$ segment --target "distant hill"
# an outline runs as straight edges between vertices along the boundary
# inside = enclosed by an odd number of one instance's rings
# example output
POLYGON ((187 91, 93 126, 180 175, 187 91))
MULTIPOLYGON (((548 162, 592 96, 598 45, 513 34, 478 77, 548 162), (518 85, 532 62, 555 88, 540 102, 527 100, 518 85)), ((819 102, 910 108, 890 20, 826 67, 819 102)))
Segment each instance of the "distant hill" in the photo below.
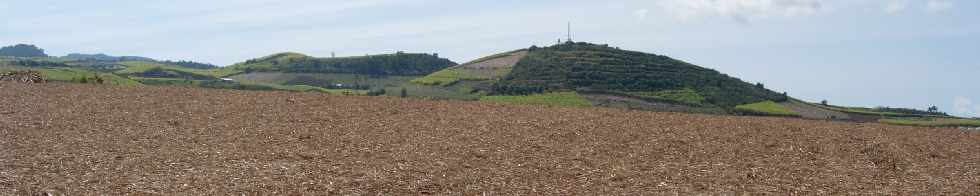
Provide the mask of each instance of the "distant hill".
POLYGON ((761 84, 754 85, 711 69, 698 66, 665 56, 624 50, 607 46, 587 43, 566 43, 549 47, 539 48, 535 47, 529 48, 527 56, 519 61, 508 75, 494 86, 492 94, 525 94, 534 92, 567 90, 611 92, 638 96, 657 97, 669 99, 677 94, 682 97, 692 97, 689 101, 729 108, 737 105, 770 100, 779 102, 787 100, 787 96, 767 89, 761 84))
POLYGON ((44 50, 34 45, 22 44, 16 44, 18 45, 8 46, 0 48, 0 56, 24 57, 45 57, 49 56, 44 52, 44 50))
POLYGON ((77 60, 85 60, 108 61, 157 61, 154 59, 145 57, 133 56, 112 56, 104 54, 86 54, 72 53, 65 56, 64 58, 72 59, 77 60))
POLYGON ((286 52, 251 60, 230 66, 228 68, 248 73, 255 72, 276 72, 299 73, 342 73, 372 75, 425 75, 457 64, 445 58, 441 58, 436 54, 406 53, 401 52, 389 54, 332 58, 317 58, 298 53, 286 52))

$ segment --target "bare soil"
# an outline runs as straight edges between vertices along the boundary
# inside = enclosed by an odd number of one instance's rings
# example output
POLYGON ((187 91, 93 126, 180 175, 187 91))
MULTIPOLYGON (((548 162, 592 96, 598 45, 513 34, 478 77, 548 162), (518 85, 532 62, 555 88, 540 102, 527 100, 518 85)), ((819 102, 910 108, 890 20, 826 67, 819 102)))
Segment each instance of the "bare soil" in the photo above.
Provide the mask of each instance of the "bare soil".
POLYGON ((44 193, 80 195, 213 195, 266 194, 341 195, 355 194, 417 195, 421 194, 508 195, 528 195, 771 194, 775 195, 846 194, 905 195, 979 195, 980 189, 980 132, 954 129, 939 129, 778 118, 721 116, 600 109, 502 105, 471 102, 435 101, 378 97, 350 97, 303 93, 230 91, 169 87, 120 87, 56 83, 27 84, 0 81, 0 195, 24 195, 44 193))
POLYGON ((462 65, 464 69, 492 69, 509 68, 514 67, 520 59, 524 58, 528 53, 527 51, 518 51, 520 52, 515 52, 502 57, 487 60, 475 63, 470 64, 462 65))

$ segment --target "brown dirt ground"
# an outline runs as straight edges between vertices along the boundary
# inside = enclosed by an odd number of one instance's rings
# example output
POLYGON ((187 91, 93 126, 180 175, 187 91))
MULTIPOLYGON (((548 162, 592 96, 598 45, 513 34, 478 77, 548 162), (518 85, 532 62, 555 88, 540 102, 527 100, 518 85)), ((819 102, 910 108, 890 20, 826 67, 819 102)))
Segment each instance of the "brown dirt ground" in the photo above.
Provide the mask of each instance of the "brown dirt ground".
POLYGON ((47 192, 80 195, 110 194, 189 195, 220 194, 365 194, 565 195, 715 194, 794 194, 979 195, 980 187, 980 133, 966 130, 921 128, 777 118, 721 116, 600 109, 502 105, 471 102, 436 101, 375 97, 350 97, 303 93, 229 91, 168 87, 119 87, 55 83, 31 84, 0 82, 0 195, 23 195, 47 192))

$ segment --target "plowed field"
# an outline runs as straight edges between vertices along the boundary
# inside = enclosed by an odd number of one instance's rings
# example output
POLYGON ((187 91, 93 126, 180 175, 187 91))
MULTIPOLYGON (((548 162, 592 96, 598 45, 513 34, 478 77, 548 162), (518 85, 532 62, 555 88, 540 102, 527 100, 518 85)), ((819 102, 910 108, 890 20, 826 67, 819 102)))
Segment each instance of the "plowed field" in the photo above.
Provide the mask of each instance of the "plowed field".
POLYGON ((55 83, 27 84, 0 82, 0 195, 57 194, 86 195, 110 194, 188 195, 291 194, 316 195, 328 194, 409 195, 427 194, 504 195, 564 195, 728 194, 765 193, 778 195, 803 194, 980 195, 980 133, 966 130, 921 128, 777 118, 720 116, 599 109, 511 105, 372 97, 331 96, 311 93, 257 92, 166 87, 120 87, 55 83))

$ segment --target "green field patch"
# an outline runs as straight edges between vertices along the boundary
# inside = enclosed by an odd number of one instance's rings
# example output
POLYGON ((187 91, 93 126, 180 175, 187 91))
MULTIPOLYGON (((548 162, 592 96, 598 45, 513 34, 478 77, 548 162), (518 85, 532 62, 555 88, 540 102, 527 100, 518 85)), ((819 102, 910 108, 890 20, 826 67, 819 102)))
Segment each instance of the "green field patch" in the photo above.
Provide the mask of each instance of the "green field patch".
POLYGON ((772 101, 764 101, 760 102, 751 104, 739 105, 735 107, 736 112, 739 113, 753 115, 781 116, 792 116, 797 117, 801 114, 788 109, 781 105, 772 101))
POLYGON ((590 101, 574 92, 554 92, 550 93, 536 94, 521 96, 485 96, 480 99, 480 101, 489 102, 523 104, 542 105, 588 107, 592 106, 590 101))
POLYGON ((27 69, 9 68, 12 70, 34 70, 40 72, 42 78, 52 81, 79 82, 84 77, 87 82, 93 82, 95 81, 87 81, 93 79, 97 76, 103 79, 103 84, 121 85, 126 86, 140 85, 140 83, 136 81, 110 73, 105 73, 72 68, 54 68, 32 69, 27 69))
POLYGON ((706 98, 702 96, 696 91, 692 89, 683 89, 679 90, 668 90, 652 92, 629 92, 628 94, 641 97, 649 98, 670 100, 679 102, 687 104, 699 106, 704 104, 706 98))
POLYGON ((407 82, 418 77, 414 76, 374 76, 358 74, 334 73, 289 73, 267 72, 257 72, 237 75, 230 77, 236 81, 256 83, 266 83, 284 85, 305 85, 329 88, 334 88, 338 85, 345 87, 380 88, 393 87, 397 87, 407 82))
POLYGON ((388 96, 400 96, 401 88, 405 88, 406 92, 409 97, 420 97, 436 99, 464 100, 473 101, 479 100, 484 94, 480 93, 472 93, 471 81, 461 81, 456 84, 448 87, 424 85, 413 83, 406 83, 399 87, 391 87, 385 88, 386 94, 388 96))
POLYGON ((283 85, 264 83, 238 82, 207 80, 191 80, 171 78, 154 78, 132 77, 141 83, 148 85, 165 86, 189 86, 206 88, 244 90, 269 91, 281 91, 304 92, 318 92, 339 95, 366 95, 368 91, 366 90, 342 89, 328 89, 320 87, 305 85, 283 85))
POLYGON ((876 111, 872 108, 860 107, 850 107, 830 105, 824 105, 816 103, 811 104, 822 108, 835 111, 847 113, 858 114, 863 115, 878 116, 896 118, 900 118, 921 117, 928 116, 930 115, 910 114, 901 113, 893 112, 888 112, 876 111))
POLYGON ((184 77, 198 79, 214 79, 237 73, 235 70, 225 68, 209 69, 197 69, 159 63, 143 61, 125 61, 118 63, 126 67, 126 68, 116 71, 117 74, 131 75, 160 74, 165 73, 174 77, 184 77))
POLYGON ((162 86, 166 85, 179 86, 198 86, 203 82, 196 80, 191 80, 172 78, 156 78, 134 77, 130 77, 130 79, 137 81, 140 83, 147 85, 162 86))
POLYGON ((479 75, 470 73, 463 69, 452 68, 450 69, 444 69, 421 78, 415 79, 410 82, 418 84, 436 86, 448 86, 452 85, 461 80, 472 80, 476 81, 481 80, 485 80, 490 79, 486 77, 482 77, 479 75))
POLYGON ((304 92, 318 92, 330 94, 343 95, 366 95, 368 91, 366 90, 342 89, 328 89, 320 87, 305 85, 283 85, 263 83, 234 82, 233 82, 216 82, 219 83, 226 83, 224 84, 233 83, 238 85, 234 86, 230 89, 251 90, 279 90, 283 91, 304 92))
POLYGON ((980 127, 980 119, 965 119, 943 118, 888 118, 884 119, 880 119, 879 122, 885 124, 908 126, 937 127, 980 127))
POLYGON ((320 88, 322 89, 318 89, 318 91, 330 94, 337 95, 367 95, 369 91, 365 90, 344 89, 324 89, 320 88))
POLYGON ((241 63, 230 66, 228 70, 233 70, 239 72, 243 72, 244 70, 261 71, 279 71, 280 64, 288 64, 294 62, 300 62, 309 59, 313 58, 303 54, 291 52, 285 52, 271 55, 248 61, 244 63, 241 63))

